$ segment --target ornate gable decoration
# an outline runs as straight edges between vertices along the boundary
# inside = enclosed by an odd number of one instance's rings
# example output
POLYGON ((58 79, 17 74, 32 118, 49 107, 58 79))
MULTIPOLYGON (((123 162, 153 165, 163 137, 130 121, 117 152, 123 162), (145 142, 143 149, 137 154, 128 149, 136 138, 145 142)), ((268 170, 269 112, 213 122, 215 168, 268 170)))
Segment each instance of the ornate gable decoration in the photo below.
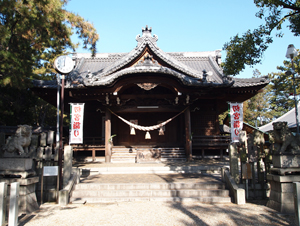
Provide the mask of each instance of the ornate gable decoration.
POLYGON ((158 84, 154 83, 137 83, 137 84, 140 88, 145 90, 148 91, 156 87, 158 84))
POLYGON ((157 39, 158 41, 158 36, 154 34, 153 37, 151 35, 152 29, 150 26, 150 30, 146 24, 146 28, 142 28, 142 37, 139 36, 141 35, 137 35, 136 38, 137 43, 138 41, 137 47, 141 45, 142 43, 143 42, 148 40, 154 44, 155 44, 156 47, 156 45, 157 39))
POLYGON ((135 67, 144 66, 148 67, 155 66, 160 66, 156 60, 155 61, 152 55, 151 55, 147 52, 135 65, 135 67))

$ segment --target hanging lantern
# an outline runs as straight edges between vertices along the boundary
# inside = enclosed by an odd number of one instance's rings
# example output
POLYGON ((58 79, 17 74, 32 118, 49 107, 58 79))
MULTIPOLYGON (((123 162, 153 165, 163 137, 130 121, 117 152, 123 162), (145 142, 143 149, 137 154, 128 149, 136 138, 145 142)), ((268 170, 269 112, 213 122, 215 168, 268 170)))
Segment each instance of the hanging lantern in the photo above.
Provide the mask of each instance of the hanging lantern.
POLYGON ((164 132, 163 127, 160 127, 159 131, 159 135, 164 135, 164 132))
POLYGON ((131 127, 130 131, 130 135, 136 135, 134 127, 131 127))
POLYGON ((151 135, 150 135, 149 131, 147 131, 145 137, 145 139, 151 139, 151 135))

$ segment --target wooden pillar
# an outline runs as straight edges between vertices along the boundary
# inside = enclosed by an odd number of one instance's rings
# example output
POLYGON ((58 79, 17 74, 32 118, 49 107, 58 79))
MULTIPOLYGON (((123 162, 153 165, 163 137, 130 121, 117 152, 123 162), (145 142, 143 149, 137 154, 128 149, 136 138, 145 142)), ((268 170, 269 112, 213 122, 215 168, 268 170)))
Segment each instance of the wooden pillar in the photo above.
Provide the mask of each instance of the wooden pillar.
POLYGON ((105 161, 106 163, 110 163, 111 161, 111 140, 110 142, 111 136, 111 112, 107 109, 106 108, 105 119, 105 161))
POLYGON ((185 111, 185 126, 186 142, 185 148, 186 152, 186 156, 188 161, 192 160, 192 148, 191 131, 191 123, 190 108, 188 107, 185 111))
POLYGON ((92 148, 92 160, 93 162, 96 161, 96 152, 95 148, 92 148))

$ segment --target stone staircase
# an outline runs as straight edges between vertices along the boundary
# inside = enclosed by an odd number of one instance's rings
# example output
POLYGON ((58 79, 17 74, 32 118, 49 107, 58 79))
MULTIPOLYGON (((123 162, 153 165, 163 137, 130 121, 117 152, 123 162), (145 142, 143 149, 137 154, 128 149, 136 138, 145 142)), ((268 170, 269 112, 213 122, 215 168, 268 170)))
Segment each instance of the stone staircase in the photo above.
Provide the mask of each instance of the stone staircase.
POLYGON ((161 161, 163 162, 170 161, 174 162, 179 162, 186 161, 186 158, 185 149, 180 147, 172 148, 172 147, 170 148, 162 148, 161 151, 161 161))
POLYGON ((160 162, 170 162, 168 161, 175 162, 182 162, 186 161, 186 157, 184 148, 180 147, 166 147, 162 148, 140 147, 134 147, 114 146, 116 147, 112 147, 112 155, 111 159, 112 163, 135 163, 136 161, 137 151, 141 149, 149 149, 158 151, 161 153, 161 157, 159 161, 160 162))
POLYGON ((136 158, 137 152, 135 148, 131 147, 115 146, 116 147, 112 147, 112 151, 111 162, 114 163, 134 163, 136 162, 136 158))
POLYGON ((231 203, 231 199, 229 195, 229 190, 225 189, 225 185, 222 181, 219 169, 202 166, 176 167, 149 166, 145 167, 109 167, 102 169, 92 176, 86 178, 82 178, 80 183, 76 185, 70 198, 70 203, 103 203, 125 201, 197 201, 203 203, 231 203), (218 173, 215 173, 217 169, 218 173))

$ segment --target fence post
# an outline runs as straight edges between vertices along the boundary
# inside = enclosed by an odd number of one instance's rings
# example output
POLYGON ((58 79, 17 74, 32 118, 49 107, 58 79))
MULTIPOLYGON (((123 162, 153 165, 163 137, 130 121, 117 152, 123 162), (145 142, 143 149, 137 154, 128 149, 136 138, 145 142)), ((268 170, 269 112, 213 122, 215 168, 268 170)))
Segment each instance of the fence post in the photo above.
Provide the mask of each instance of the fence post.
POLYGON ((300 210, 299 206, 300 202, 300 184, 299 182, 295 182, 293 183, 294 191, 294 199, 295 215, 295 222, 297 226, 300 226, 300 210))
POLYGON ((19 189, 20 183, 18 182, 13 182, 15 183, 11 183, 10 188, 10 197, 9 214, 9 219, 8 226, 17 226, 18 222, 18 207, 19 193, 19 189))
POLYGON ((0 217, 0 225, 3 226, 5 225, 6 211, 6 207, 7 191, 7 184, 5 182, 1 182, 0 185, 0 210, 1 208, 0 217))

